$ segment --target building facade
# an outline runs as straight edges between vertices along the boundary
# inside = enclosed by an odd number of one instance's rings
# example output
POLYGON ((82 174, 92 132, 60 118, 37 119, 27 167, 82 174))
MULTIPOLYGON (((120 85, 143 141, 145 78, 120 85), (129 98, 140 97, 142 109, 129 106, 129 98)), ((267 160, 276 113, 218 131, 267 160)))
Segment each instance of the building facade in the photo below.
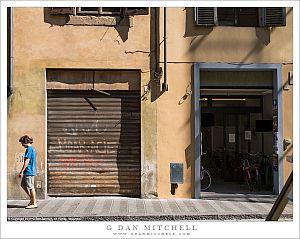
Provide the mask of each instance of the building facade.
POLYGON ((38 174, 36 181, 37 197, 104 195, 152 198, 200 198, 200 165, 210 168, 210 162, 221 160, 221 172, 214 174, 213 179, 220 179, 224 188, 227 182, 241 182, 242 172, 239 155, 261 152, 270 156, 262 171, 264 187, 274 193, 278 193, 292 169, 292 125, 293 25, 292 8, 81 8, 14 8, 9 12, 11 53, 8 105, 8 198, 26 198, 19 187, 18 174, 22 166, 24 150, 18 143, 19 136, 27 134, 34 138, 38 159, 38 174))

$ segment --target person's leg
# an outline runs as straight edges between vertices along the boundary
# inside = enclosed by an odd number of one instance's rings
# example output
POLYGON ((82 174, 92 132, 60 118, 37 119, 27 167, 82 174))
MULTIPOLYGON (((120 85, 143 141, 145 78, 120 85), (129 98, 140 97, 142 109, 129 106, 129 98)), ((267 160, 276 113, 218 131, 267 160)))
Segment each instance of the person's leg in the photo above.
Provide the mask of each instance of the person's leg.
POLYGON ((31 190, 30 188, 31 200, 32 204, 36 205, 37 201, 36 200, 36 194, 34 186, 31 190))
POLYGON ((30 176, 29 178, 28 185, 30 194, 31 202, 32 205, 36 205, 36 193, 34 185, 34 176, 30 176))
POLYGON ((22 186, 22 188, 26 193, 29 197, 30 199, 31 197, 31 195, 27 187, 22 186))
POLYGON ((27 183, 27 181, 25 180, 27 180, 25 176, 24 175, 21 182, 21 186, 22 188, 29 197, 30 201, 29 205, 30 203, 31 205, 31 195, 29 190, 27 186, 28 186, 27 183))
POLYGON ((37 208, 36 196, 36 192, 34 186, 34 178, 33 176, 29 176, 27 182, 27 187, 29 191, 30 197, 30 201, 31 199, 30 205, 27 206, 26 209, 30 209, 37 208))

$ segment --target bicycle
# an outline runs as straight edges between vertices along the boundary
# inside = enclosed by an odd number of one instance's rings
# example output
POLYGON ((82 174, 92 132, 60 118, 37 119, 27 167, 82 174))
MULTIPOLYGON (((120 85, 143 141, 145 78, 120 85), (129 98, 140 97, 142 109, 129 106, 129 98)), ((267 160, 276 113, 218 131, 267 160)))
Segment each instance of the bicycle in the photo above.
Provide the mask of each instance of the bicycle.
POLYGON ((211 185, 212 180, 211 175, 209 171, 203 168, 203 166, 201 166, 200 178, 201 180, 201 190, 204 191, 208 189, 211 185))
POLYGON ((251 166, 248 159, 248 154, 241 154, 240 156, 241 164, 242 162, 243 176, 245 181, 248 186, 249 190, 252 191, 253 191, 253 186, 251 174, 251 166))
POLYGON ((207 167, 211 175, 211 176, 219 178, 223 178, 224 173, 223 172, 224 167, 223 162, 223 158, 222 158, 215 152, 211 152, 208 157, 208 160, 207 167))
POLYGON ((261 189, 261 177, 260 168, 260 164, 262 160, 263 156, 261 153, 257 153, 255 154, 249 154, 249 155, 251 159, 251 173, 253 176, 253 187, 256 186, 259 192, 261 189))

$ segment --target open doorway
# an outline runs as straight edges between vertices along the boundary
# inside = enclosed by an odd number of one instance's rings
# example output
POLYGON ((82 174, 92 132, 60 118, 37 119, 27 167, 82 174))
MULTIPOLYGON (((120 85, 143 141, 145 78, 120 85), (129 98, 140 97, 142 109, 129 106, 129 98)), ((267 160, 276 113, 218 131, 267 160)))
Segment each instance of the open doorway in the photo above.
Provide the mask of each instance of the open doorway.
POLYGON ((273 172, 272 167, 273 145, 272 95, 272 91, 251 91, 251 95, 234 95, 232 91, 230 97, 227 90, 225 95, 205 95, 204 89, 201 99, 201 121, 202 143, 202 164, 204 168, 209 170, 213 179, 213 182, 209 191, 233 193, 250 193, 254 191, 266 192, 271 193, 273 189, 273 172), (247 185, 244 177, 245 171, 242 160, 246 158, 253 170, 255 160, 257 160, 257 166, 261 178, 260 185, 255 185, 258 187, 251 188, 247 185))
POLYGON ((201 141, 201 165, 210 172, 212 177, 212 183, 210 188, 205 191, 217 194, 258 194, 273 194, 277 175, 274 172, 274 155, 276 155, 277 133, 277 94, 274 94, 274 76, 272 71, 214 71, 202 70, 200 73, 200 92, 199 105, 201 114, 200 117, 201 141), (246 172, 245 168, 245 160, 247 160, 252 179, 251 187, 245 176, 246 172), (255 180, 258 173, 260 180, 255 180))

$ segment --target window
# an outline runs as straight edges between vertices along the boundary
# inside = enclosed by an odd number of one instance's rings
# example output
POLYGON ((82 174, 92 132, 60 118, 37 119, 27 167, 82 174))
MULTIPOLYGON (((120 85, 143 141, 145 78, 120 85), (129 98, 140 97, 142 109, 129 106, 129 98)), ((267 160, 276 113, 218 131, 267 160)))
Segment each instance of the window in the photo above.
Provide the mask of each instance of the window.
POLYGON ((128 15, 147 15, 148 13, 148 8, 146 7, 130 7, 126 8, 116 7, 79 7, 75 8, 69 7, 52 7, 50 13, 53 15, 94 15, 98 16, 105 15, 109 16, 128 15))
POLYGON ((241 8, 233 8, 229 7, 219 8, 204 8, 196 7, 195 10, 195 17, 196 25, 201 26, 216 26, 214 25, 223 26, 227 26, 250 27, 263 27, 282 26, 286 25, 286 8, 253 8, 249 7, 241 8))
POLYGON ((218 25, 223 26, 245 26, 252 27, 258 26, 258 8, 217 8, 217 13, 218 25))
POLYGON ((121 8, 115 7, 117 8, 111 7, 79 7, 76 9, 76 13, 79 15, 83 14, 92 15, 120 15, 121 13, 121 8))

